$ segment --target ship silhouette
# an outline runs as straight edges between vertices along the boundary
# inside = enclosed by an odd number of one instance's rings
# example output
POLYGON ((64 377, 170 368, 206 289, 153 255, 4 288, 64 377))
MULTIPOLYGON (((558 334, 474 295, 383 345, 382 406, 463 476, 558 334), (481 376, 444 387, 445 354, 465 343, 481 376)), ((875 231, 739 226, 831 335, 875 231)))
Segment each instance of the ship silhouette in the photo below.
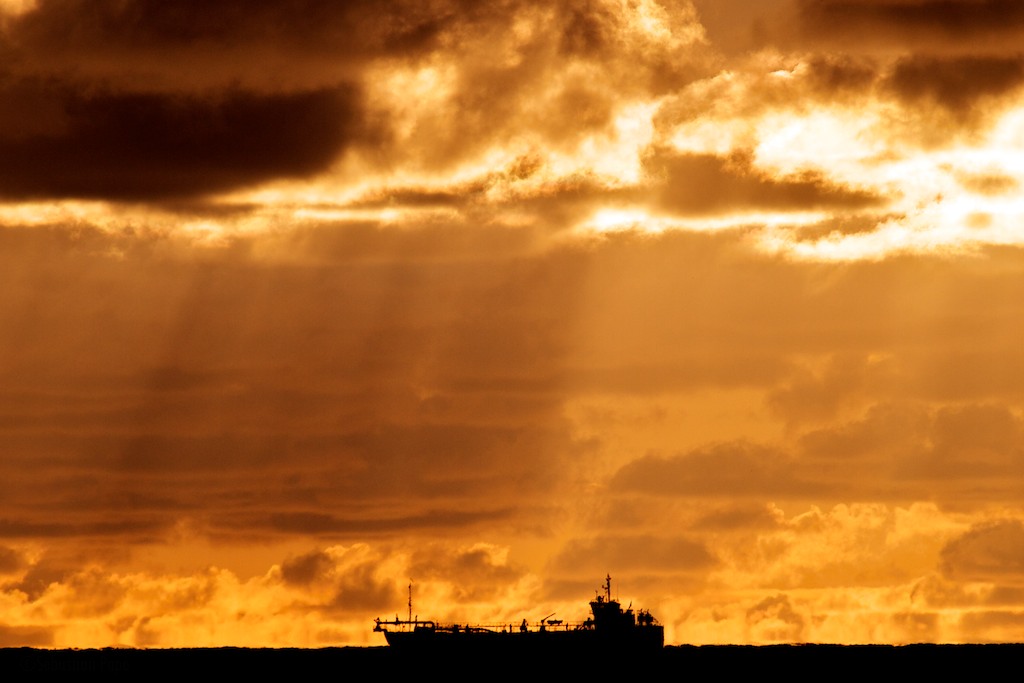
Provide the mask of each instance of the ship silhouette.
POLYGON ((374 631, 383 633, 389 646, 397 651, 427 654, 466 653, 478 654, 537 653, 559 654, 609 652, 660 652, 664 646, 664 628, 647 609, 634 612, 631 605, 624 610, 620 602, 612 597, 611 578, 608 574, 603 585, 604 595, 599 594, 590 602, 591 616, 582 622, 573 623, 552 619, 553 613, 533 624, 524 619, 518 624, 471 624, 441 623, 412 616, 410 587, 409 618, 387 621, 376 618, 374 631))

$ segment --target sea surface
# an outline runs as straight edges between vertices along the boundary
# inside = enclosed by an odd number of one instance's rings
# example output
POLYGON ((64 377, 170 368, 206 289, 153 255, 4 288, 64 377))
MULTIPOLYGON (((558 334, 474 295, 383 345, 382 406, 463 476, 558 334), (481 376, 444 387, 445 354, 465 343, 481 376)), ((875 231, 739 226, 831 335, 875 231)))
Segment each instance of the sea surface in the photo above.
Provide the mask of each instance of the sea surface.
POLYGON ((637 680, 713 680, 719 676, 782 675, 788 680, 813 680, 894 674, 965 676, 974 681, 997 678, 1019 669, 1024 659, 1024 644, 996 645, 920 645, 886 646, 791 645, 767 646, 670 646, 658 653, 641 657, 622 652, 602 651, 588 657, 528 656, 474 657, 471 652, 456 656, 403 655, 386 647, 303 649, 212 648, 208 649, 106 649, 52 650, 29 648, 0 648, 0 680, 26 680, 25 676, 45 674, 68 675, 102 675, 105 679, 134 678, 149 674, 176 675, 210 672, 265 676, 330 675, 386 676, 436 674, 506 679, 514 675, 548 680, 558 676, 595 676, 604 681, 609 673, 637 680), (1014 667, 1005 672, 1003 665, 1014 667))

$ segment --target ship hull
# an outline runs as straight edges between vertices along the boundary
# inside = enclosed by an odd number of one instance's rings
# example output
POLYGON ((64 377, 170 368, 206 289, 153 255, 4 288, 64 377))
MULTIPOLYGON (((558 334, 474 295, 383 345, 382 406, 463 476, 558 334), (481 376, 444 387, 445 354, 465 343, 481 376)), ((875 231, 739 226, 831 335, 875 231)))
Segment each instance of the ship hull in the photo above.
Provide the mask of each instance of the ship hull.
POLYGON ((590 655, 601 654, 651 652, 661 651, 664 644, 664 632, 659 625, 611 634, 589 630, 510 632, 478 631, 391 631, 384 633, 388 644, 397 651, 421 653, 455 653, 526 654, 549 653, 590 655))

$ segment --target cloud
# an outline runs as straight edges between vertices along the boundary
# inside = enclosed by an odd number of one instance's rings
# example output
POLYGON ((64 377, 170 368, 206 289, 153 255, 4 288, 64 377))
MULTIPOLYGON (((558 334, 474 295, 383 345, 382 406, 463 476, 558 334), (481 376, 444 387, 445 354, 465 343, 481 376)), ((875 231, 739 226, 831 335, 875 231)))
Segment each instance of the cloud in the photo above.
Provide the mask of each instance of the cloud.
MULTIPOLYGON (((615 2, 506 5, 480 23, 461 27, 457 42, 428 65, 412 71, 381 67, 367 85, 371 101, 393 114, 392 128, 397 133, 384 155, 393 162, 435 174, 483 159, 542 151, 569 159, 582 144, 592 149, 619 137, 618 118, 630 105, 643 104, 707 73, 699 29, 691 7, 685 2, 669 4, 645 1, 629 7, 615 2), (410 90, 416 93, 415 107, 410 105, 410 90)), ((608 163, 611 173, 618 171, 616 164, 608 163)))
POLYGON ((1021 86, 1024 81, 1024 60, 1019 56, 1004 57, 986 56, 964 56, 953 58, 939 58, 917 55, 897 60, 885 83, 897 96, 912 106, 935 104, 942 106, 958 116, 967 116, 986 102, 1006 95, 1021 86))
POLYGON ((1017 643, 1024 637, 1024 612, 1004 610, 985 610, 968 612, 962 616, 961 623, 964 640, 970 642, 997 643, 1017 643))
POLYGON ((54 560, 44 556, 41 560, 27 564, 23 573, 14 580, 4 584, 3 589, 8 590, 15 590, 23 592, 31 600, 36 600, 48 589, 50 585, 64 580, 74 572, 66 563, 59 560, 54 560))
POLYGON ((153 539, 166 529, 166 522, 152 519, 143 519, 108 521, 95 521, 80 523, 65 523, 49 521, 38 521, 6 518, 0 520, 0 536, 8 538, 72 537, 79 538, 99 536, 123 536, 134 537, 140 540, 153 539))
POLYGON ((965 188, 975 193, 988 196, 1009 195, 1019 188, 1019 184, 1015 178, 998 172, 986 173, 965 173, 960 174, 959 179, 965 188))
POLYGON ((915 504, 906 508, 881 504, 839 504, 825 510, 797 502, 785 504, 791 514, 785 516, 779 508, 776 524, 750 527, 742 533, 708 535, 709 542, 722 561, 711 579, 731 586, 736 590, 747 589, 817 591, 904 590, 895 588, 934 572, 943 543, 962 531, 962 527, 952 522, 933 505, 915 504))
POLYGON ((337 591, 330 605, 333 610, 350 614, 364 614, 370 611, 383 612, 393 607, 400 601, 393 584, 378 577, 376 569, 373 565, 365 565, 354 570, 346 570, 337 583, 337 591))
POLYGON ((928 412, 917 407, 897 404, 873 405, 862 418, 825 428, 809 430, 800 437, 800 449, 807 454, 820 454, 834 461, 846 461, 850 459, 874 460, 881 458, 889 459, 912 454, 927 446, 931 423, 928 412))
POLYGON ((703 513, 697 521, 693 524, 693 528, 698 531, 710 531, 716 533, 728 533, 733 531, 768 530, 775 528, 780 524, 779 511, 771 506, 759 505, 751 505, 745 506, 735 505, 716 510, 711 510, 703 513))
POLYGON ((270 265, 229 248, 202 265, 175 251, 173 238, 157 239, 120 264, 110 254, 125 237, 84 229, 66 243, 66 230, 4 231, 7 293, 26 323, 3 326, 6 419, 0 421, 8 466, 34 461, 34 474, 5 477, 4 535, 11 537, 156 540, 185 518, 214 534, 297 534, 339 536, 464 528, 510 521, 527 502, 543 496, 560 480, 554 472, 575 449, 563 427, 556 394, 567 346, 578 267, 572 253, 525 261, 480 242, 484 257, 453 265, 442 247, 436 260, 399 258, 407 244, 389 234, 349 236, 367 242, 363 257, 354 260, 341 238, 336 251, 318 250, 326 265, 308 271, 293 264, 270 265), (319 294, 310 295, 308 276, 315 271, 319 294), (75 514, 50 517, 54 506, 75 514), (381 253, 398 262, 364 257, 381 253))
POLYGON ((728 55, 759 50, 783 41, 791 32, 791 26, 797 18, 793 0, 763 0, 757 3, 750 3, 745 0, 693 0, 694 5, 709 42, 715 49, 728 55))
POLYGON ((454 511, 428 511, 421 515, 391 519, 376 519, 361 517, 350 519, 342 519, 330 515, 307 512, 274 514, 266 521, 257 518, 244 517, 232 525, 224 525, 224 531, 236 526, 237 530, 264 527, 269 530, 285 533, 294 533, 336 535, 399 532, 407 532, 418 529, 448 528, 453 529, 509 517, 511 511, 506 510, 472 512, 454 511))
POLYGON ((60 73, 72 67, 86 80, 115 81, 150 88, 193 88, 233 82, 264 87, 317 87, 352 75, 359 66, 374 58, 409 57, 430 51, 451 28, 480 14, 470 4, 456 1, 423 3, 406 1, 332 3, 321 0, 275 0, 255 6, 233 0, 212 4, 190 2, 170 8, 152 0, 69 2, 40 0, 32 10, 6 22, 6 48, 25 60, 21 65, 26 71, 60 73))
POLYGON ((935 460, 963 473, 970 471, 980 475, 988 474, 992 467, 1004 475, 1023 473, 1021 459, 1024 454, 1020 446, 1021 438, 1024 433, 1024 422, 1013 412, 1001 406, 989 405, 969 405, 955 408, 945 408, 936 415, 933 440, 935 460))
MULTIPOLYGON (((0 593, 5 623, 2 635, 7 646, 101 647, 206 644, 259 646, 271 641, 280 646, 310 647, 347 642, 366 642, 372 637, 369 625, 374 613, 402 603, 394 572, 404 576, 403 555, 359 544, 347 547, 332 546, 289 558, 244 581, 228 570, 213 567, 186 569, 180 563, 190 561, 186 553, 177 555, 175 570, 151 568, 128 571, 116 562, 71 569, 30 580, 38 589, 27 590, 26 584, 4 586, 0 593), (199 623, 205 635, 201 636, 190 630, 199 623)), ((35 567, 53 566, 44 558, 35 567)))
POLYGON ((942 550, 942 570, 945 576, 961 580, 1019 584, 1024 578, 1024 525, 1018 520, 1001 520, 972 527, 969 531, 948 543, 942 550))
POLYGON ((12 574, 19 571, 26 565, 26 561, 22 553, 15 549, 3 546, 0 546, 0 574, 12 574))
POLYGON ((369 619, 403 607, 409 578, 431 617, 504 622, 551 600, 573 612, 608 571, 652 597, 675 642, 959 640, 1013 634, 1022 596, 1018 564, 1024 353, 1019 339, 1024 267, 1017 231, 1021 13, 1001 2, 661 2, 275 1, 262 3, 41 2, 4 20, 0 49, 0 518, 0 638, 66 646, 370 643, 369 619))
MULTIPOLYGON (((623 185, 595 173, 582 171, 568 175, 555 175, 551 169, 551 159, 538 154, 524 154, 503 167, 490 169, 479 175, 464 181, 375 188, 345 205, 352 209, 382 209, 395 212, 410 210, 425 214, 419 223, 417 232, 434 229, 452 232, 456 227, 450 215, 456 212, 466 221, 486 220, 493 236, 503 231, 502 220, 506 215, 521 223, 529 220, 543 230, 560 230, 565 224, 583 219, 597 207, 612 203, 628 204, 642 200, 647 193, 643 187, 623 185), (427 209, 446 214, 446 219, 428 217, 427 209)), ((521 226, 514 231, 521 237, 523 231, 521 226)), ((514 247, 509 241, 505 246, 514 247)))
MULTIPOLYGON (((94 618, 107 616, 114 612, 125 598, 127 593, 125 585, 98 568, 94 567, 67 576, 60 584, 48 586, 47 592, 66 591, 71 595, 62 601, 62 608, 65 616, 69 618, 94 618)), ((43 596, 44 601, 52 596, 43 596)))
MULTIPOLYGON (((334 546, 290 558, 280 565, 280 575, 286 585, 303 591, 295 606, 302 611, 321 610, 336 620, 374 612, 381 614, 403 605, 409 580, 418 605, 433 605, 429 618, 443 618, 516 593, 520 582, 529 578, 522 569, 507 564, 508 548, 480 543, 468 546, 446 542, 416 544, 409 552, 389 552, 385 549, 359 544, 348 547, 334 546)), ((517 609, 519 605, 509 604, 504 609, 517 609)))
POLYGON ((850 47, 860 44, 944 48, 966 46, 970 49, 987 49, 993 45, 1006 46, 1024 30, 1024 12, 1019 4, 1009 0, 799 0, 800 27, 806 37, 817 36, 826 41, 837 40, 850 47))
POLYGON ((7 198, 50 197, 82 197, 131 200, 201 196, 277 178, 307 176, 325 169, 348 145, 360 138, 361 114, 355 90, 345 87, 297 93, 264 95, 250 92, 230 92, 207 97, 107 92, 73 93, 62 87, 37 85, 38 97, 63 114, 52 130, 28 134, 13 126, 13 135, 0 133, 0 192, 7 198))
POLYGON ((919 409, 882 409, 875 411, 863 422, 849 425, 848 431, 833 443, 834 449, 828 445, 828 437, 823 433, 807 438, 806 445, 810 445, 820 437, 827 438, 813 449, 818 454, 847 455, 843 444, 852 446, 859 441, 856 451, 875 467, 887 469, 894 485, 928 484, 934 492, 947 492, 952 499, 965 500, 976 494, 986 496, 1008 496, 1024 474, 1020 460, 1019 437, 1022 427, 1018 416, 1004 408, 985 404, 942 407, 934 412, 919 409), (893 467, 885 468, 882 458, 887 458, 893 467), (901 434, 898 438, 888 437, 894 433, 901 434))
POLYGON ((867 374, 872 371, 865 359, 840 355, 829 358, 825 367, 818 372, 807 376, 795 378, 793 382, 772 392, 767 399, 771 408, 792 421, 821 419, 835 416, 844 404, 853 401, 862 389, 867 374))
POLYGON ((597 576, 611 566, 635 576, 647 572, 670 572, 681 573, 705 571, 715 565, 717 560, 703 543, 684 537, 658 537, 640 534, 631 536, 603 535, 595 538, 570 540, 551 561, 552 567, 559 573, 571 572, 577 578, 587 571, 597 576))
POLYGON ((863 493, 887 498, 899 490, 907 497, 921 495, 926 488, 934 496, 962 503, 974 496, 1009 499, 1024 473, 1020 464, 1019 442, 1020 420, 1016 415, 1002 408, 986 404, 953 406, 930 410, 918 404, 880 404, 871 408, 862 418, 807 432, 800 437, 798 462, 808 469, 797 470, 808 474, 825 466, 833 468, 835 477, 857 482, 863 493))
POLYGON ((280 576, 286 585, 303 591, 302 610, 324 610, 336 617, 353 613, 362 615, 372 611, 383 612, 400 603, 400 597, 392 580, 381 576, 381 564, 387 560, 380 552, 361 544, 349 547, 337 546, 314 550, 304 554, 286 559, 280 566, 280 576))
POLYGON ((857 96, 864 97, 871 94, 879 79, 881 66, 877 61, 854 55, 844 54, 822 53, 810 55, 804 58, 799 68, 799 75, 808 83, 810 94, 831 99, 834 103, 837 98, 849 97, 855 101, 857 96))
POLYGON ((727 213, 732 211, 771 210, 807 211, 827 207, 841 207, 849 209, 863 209, 878 205, 882 198, 869 192, 838 186, 816 173, 808 172, 797 178, 773 178, 760 175, 752 169, 748 160, 742 158, 726 159, 709 155, 668 155, 655 152, 648 157, 644 167, 651 176, 665 179, 656 204, 661 208, 682 215, 727 213))
POLYGON ((416 550, 410 558, 409 573, 418 581, 444 582, 450 584, 450 591, 453 599, 459 602, 483 602, 495 599, 525 577, 525 568, 508 563, 508 549, 486 544, 478 544, 470 547, 456 548, 433 546, 416 550))
POLYGON ((759 642, 800 642, 804 640, 805 625, 803 617, 792 609, 788 595, 780 594, 766 598, 752 607, 747 612, 747 624, 754 632, 753 639, 759 642))
POLYGON ((892 620, 894 626, 905 634, 899 639, 903 642, 910 643, 931 643, 942 642, 940 616, 935 613, 907 612, 893 615, 892 620))
POLYGON ((80 225, 0 230, 4 288, 2 436, 6 456, 4 532, 11 538, 85 543, 158 542, 184 518, 215 537, 348 539, 530 526, 549 529, 552 518, 539 511, 569 485, 564 477, 582 470, 613 474, 611 490, 713 502, 724 493, 745 499, 892 500, 927 494, 965 501, 964 484, 1009 498, 1021 472, 1013 466, 1020 425, 1011 408, 1020 346, 1005 321, 1021 292, 1015 255, 1003 252, 1001 269, 979 270, 974 263, 915 258, 829 270, 759 255, 726 234, 609 235, 591 243, 536 248, 536 232, 476 229, 455 223, 397 230, 341 223, 267 236, 247 236, 218 250, 192 251, 175 235, 100 231, 80 225), (664 398, 680 416, 642 427, 630 419, 628 448, 614 449, 615 420, 629 403, 657 405, 664 398), (595 441, 578 440, 564 406, 596 395, 609 398, 595 441), (792 442, 770 440, 780 418, 790 423, 792 442))
POLYGON ((281 574, 284 581, 289 584, 301 586, 307 586, 319 581, 333 569, 334 563, 331 557, 323 551, 317 550, 297 557, 286 559, 281 566, 281 574))
POLYGON ((15 626, 0 625, 0 647, 52 647, 55 640, 55 629, 49 627, 15 626))
POLYGON ((584 6, 571 2, 541 8, 519 1, 493 6, 457 1, 335 4, 313 0, 282 0, 253 8, 234 2, 180 7, 172 11, 153 1, 96 4, 41 2, 33 10, 9 20, 3 46, 10 55, 0 86, 0 123, 6 123, 0 149, 9 166, 0 166, 0 180, 7 197, 84 197, 117 200, 186 199, 209 196, 275 179, 308 177, 324 171, 355 143, 370 142, 358 157, 357 173, 368 168, 448 169, 513 142, 523 151, 544 148, 567 152, 590 135, 611 136, 620 106, 691 79, 696 70, 689 49, 699 40, 699 28, 687 2, 668 9, 653 1, 629 11, 613 2, 584 6), (632 57, 629 70, 618 61, 625 53, 632 57))
POLYGON ((721 495, 738 496, 779 497, 806 496, 813 490, 819 495, 824 495, 829 487, 823 482, 812 483, 801 478, 791 459, 785 454, 773 449, 746 443, 723 443, 698 450, 668 457, 649 455, 629 463, 617 472, 610 483, 613 489, 663 495, 716 497, 721 495))

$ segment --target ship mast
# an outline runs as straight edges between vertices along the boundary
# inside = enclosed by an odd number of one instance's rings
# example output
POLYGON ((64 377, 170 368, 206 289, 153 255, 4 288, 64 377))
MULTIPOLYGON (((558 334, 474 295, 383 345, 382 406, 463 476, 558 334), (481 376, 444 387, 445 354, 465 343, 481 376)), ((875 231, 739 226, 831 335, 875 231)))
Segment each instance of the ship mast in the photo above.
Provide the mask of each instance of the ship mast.
POLYGON ((412 582, 410 578, 410 582, 408 588, 408 621, 412 622, 412 582))

